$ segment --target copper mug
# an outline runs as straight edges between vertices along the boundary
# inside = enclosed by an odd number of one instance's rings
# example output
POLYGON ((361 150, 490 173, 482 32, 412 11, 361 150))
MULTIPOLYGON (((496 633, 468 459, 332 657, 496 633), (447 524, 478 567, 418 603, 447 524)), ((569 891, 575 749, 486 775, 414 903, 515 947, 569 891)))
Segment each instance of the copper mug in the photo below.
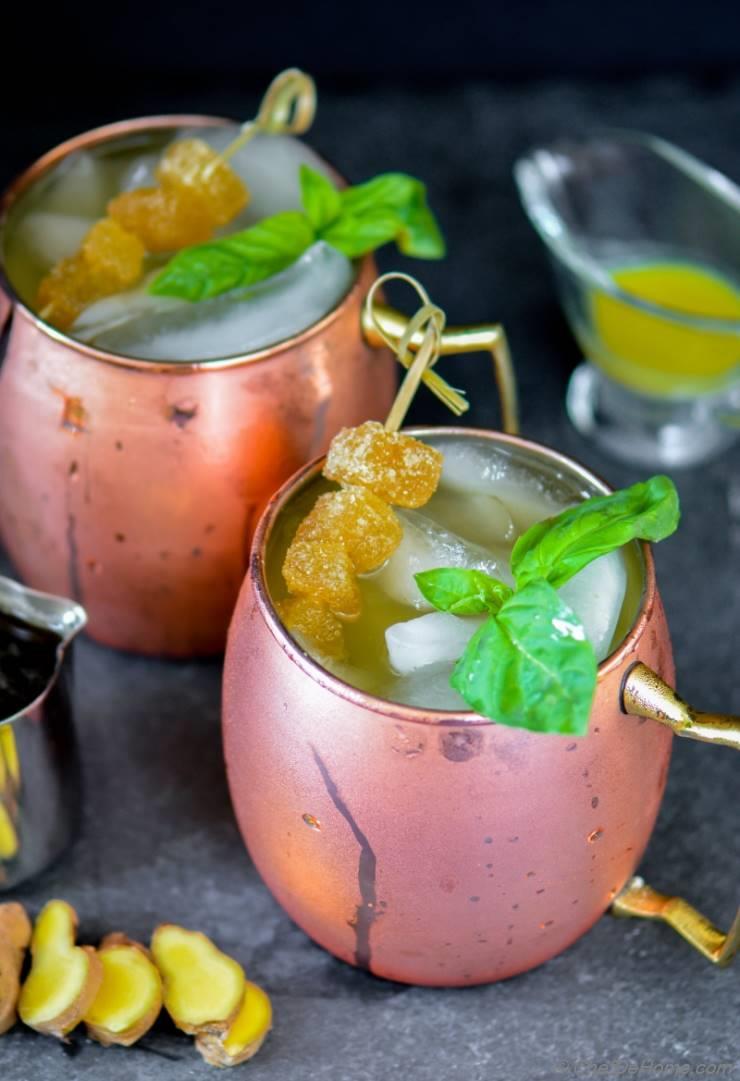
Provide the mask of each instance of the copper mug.
MULTIPOLYGON (((504 727, 474 714, 424 710, 391 703, 351 687, 318 666, 286 631, 271 601, 266 582, 266 558, 273 527, 285 504, 320 472, 322 460, 305 467, 274 496, 257 528, 250 567, 231 625, 225 664, 223 733, 231 796, 242 835, 257 869, 280 904, 302 929, 337 957, 389 979, 424 985, 469 985, 507 978, 548 961, 585 933, 606 910, 666 920, 715 963, 727 963, 740 943, 740 913, 726 936, 681 899, 663 896, 633 876, 654 828, 668 773, 673 733, 740 747, 740 718, 701 715, 680 701, 670 688, 674 673, 670 639, 649 547, 641 547, 642 599, 633 626, 618 649, 600 665, 588 736, 577 740, 504 727)), ((548 448, 511 435, 456 429, 434 429, 434 435, 480 436, 519 459, 572 482, 574 491, 609 492, 608 486, 576 462, 548 448)))
MULTIPOLYGON (((387 413, 395 387, 394 363, 388 350, 369 344, 361 331, 361 305, 374 274, 373 260, 365 258, 350 292, 329 314, 308 329, 272 347, 243 355, 194 363, 141 361, 84 345, 45 323, 15 295, 0 266, 0 331, 6 326, 5 357, 0 378, 0 535, 20 576, 36 589, 73 596, 88 611, 88 634, 107 645, 144 653, 185 656, 220 652, 245 569, 253 528, 270 494, 305 461, 324 451, 338 428, 387 413)), ((106 126, 71 139, 47 153, 18 178, 2 199, 0 224, 19 195, 71 153, 155 129, 219 125, 227 122, 213 117, 176 115, 132 120, 106 126)))

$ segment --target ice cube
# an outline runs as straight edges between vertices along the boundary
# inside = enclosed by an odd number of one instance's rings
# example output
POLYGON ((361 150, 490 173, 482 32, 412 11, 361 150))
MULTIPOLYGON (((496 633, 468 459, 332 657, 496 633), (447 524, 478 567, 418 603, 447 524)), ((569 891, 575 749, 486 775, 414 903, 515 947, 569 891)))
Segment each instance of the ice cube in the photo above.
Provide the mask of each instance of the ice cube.
MULTIPOLYGON (((530 525, 562 510, 564 505, 546 487, 542 479, 535 472, 514 464, 506 451, 482 445, 480 441, 469 439, 455 442, 445 441, 438 444, 444 455, 444 464, 439 488, 440 496, 447 492, 465 492, 475 498, 484 495, 492 496, 500 501, 515 529, 503 538, 510 544, 516 535, 525 531, 530 525)), ((506 526, 507 520, 500 510, 491 511, 493 525, 506 526)))
POLYGON ((383 697, 391 701, 420 708, 465 712, 470 712, 470 708, 460 694, 451 687, 449 681, 454 666, 448 663, 437 663, 419 669, 405 676, 399 677, 387 683, 380 692, 383 697))
POLYGON ((400 545, 374 578, 379 587, 396 601, 424 610, 431 608, 420 592, 414 578, 415 573, 439 567, 460 567, 483 570, 490 575, 508 583, 512 578, 505 562, 483 547, 466 541, 459 536, 441 527, 437 522, 415 511, 397 511, 402 520, 404 535, 400 545))
POLYGON ((157 182, 155 172, 162 156, 162 151, 149 151, 138 156, 130 161, 121 172, 118 182, 118 188, 119 192, 134 190, 139 188, 156 186, 157 182))
POLYGON ((103 216, 109 195, 107 182, 108 176, 108 168, 105 162, 92 154, 84 152, 78 152, 69 156, 53 171, 45 188, 43 198, 44 210, 93 219, 103 216))
POLYGON ((385 636, 390 664, 394 671, 402 675, 406 675, 416 670, 438 662, 454 663, 458 660, 470 639, 483 621, 483 617, 458 617, 445 612, 433 611, 422 616, 394 624, 387 628, 385 636))
POLYGON ((503 501, 491 494, 476 492, 462 493, 441 485, 425 507, 426 511, 444 527, 452 530, 465 539, 497 551, 502 556, 516 540, 516 531, 511 515, 503 501))
POLYGON ((72 329, 72 335, 85 342, 93 343, 108 333, 140 320, 145 317, 152 318, 164 313, 190 307, 189 302, 174 297, 156 296, 148 293, 148 284, 155 275, 151 274, 137 288, 119 293, 102 299, 88 306, 77 319, 72 329))
POLYGON ((617 551, 600 557, 585 567, 559 590, 562 599, 576 612, 584 626, 587 637, 593 645, 598 662, 608 656, 625 596, 627 577, 625 562, 621 552, 617 551))
POLYGON ((78 249, 83 239, 94 223, 93 219, 84 217, 40 210, 31 212, 19 221, 15 231, 15 242, 24 253, 25 257, 33 260, 46 271, 60 260, 75 253, 78 249))
MULTIPOLYGON (((354 276, 352 263, 330 246, 320 242, 316 244, 289 268, 278 275, 247 289, 234 290, 214 299, 195 303, 167 298, 166 308, 160 303, 163 298, 143 298, 140 290, 128 295, 133 301, 131 318, 109 325, 98 331, 90 328, 91 308, 86 314, 85 340, 98 347, 141 359, 191 361, 233 356, 275 344, 309 327, 336 306, 351 286, 354 276)), ((101 314, 100 307, 93 314, 96 318, 101 314)), ((79 332, 77 323, 72 333, 79 332)), ((110 309, 103 309, 103 317, 110 309)), ((126 302, 125 294, 119 300, 126 302)))

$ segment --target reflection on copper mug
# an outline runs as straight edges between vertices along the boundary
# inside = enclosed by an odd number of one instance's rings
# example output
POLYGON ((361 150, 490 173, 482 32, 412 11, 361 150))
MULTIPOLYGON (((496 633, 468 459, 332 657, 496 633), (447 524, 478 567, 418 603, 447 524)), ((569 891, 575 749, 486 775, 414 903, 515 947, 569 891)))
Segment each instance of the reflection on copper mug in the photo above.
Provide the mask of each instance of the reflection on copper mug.
MULTIPOLYGON (((338 428, 385 415, 396 384, 390 351, 368 345, 361 330, 361 306, 375 270, 370 257, 363 261, 352 289, 328 315, 306 330, 274 346, 245 355, 195 363, 134 360, 81 344, 43 322, 15 295, 6 279, 0 282, 0 327, 10 319, 0 385, 0 532, 14 564, 25 581, 38 589, 72 596, 87 607, 89 634, 105 644, 141 652, 186 656, 220 651, 246 565, 253 528, 268 497, 300 464, 325 450, 338 428)), ((74 151, 155 129, 216 125, 227 122, 201 116, 166 116, 121 122, 82 135, 45 154, 16 181, 3 200, 4 213, 32 183, 74 151)))
MULTIPOLYGON (((271 533, 284 505, 320 471, 321 461, 303 468, 271 501, 257 528, 250 567, 230 629, 224 677, 224 741, 230 789, 241 832, 259 872, 279 902, 302 929, 337 957, 390 979, 425 985, 467 985, 503 979, 548 961, 584 934, 611 905, 620 914, 665 919, 715 963, 726 964, 740 942, 740 917, 726 936, 680 899, 663 896, 632 877, 653 831, 668 773, 673 733, 740 747, 740 718, 704 716, 681 703, 667 684, 674 676, 670 639, 648 546, 641 549, 642 597, 634 623, 621 645, 600 665, 588 736, 577 740, 501 726, 474 714, 426 710, 390 703, 349 686, 312 661, 282 626, 266 586, 266 562, 271 533)), ((610 489, 582 466, 550 449, 507 434, 442 428, 434 436, 482 437, 530 465, 538 463, 598 494, 610 489)))

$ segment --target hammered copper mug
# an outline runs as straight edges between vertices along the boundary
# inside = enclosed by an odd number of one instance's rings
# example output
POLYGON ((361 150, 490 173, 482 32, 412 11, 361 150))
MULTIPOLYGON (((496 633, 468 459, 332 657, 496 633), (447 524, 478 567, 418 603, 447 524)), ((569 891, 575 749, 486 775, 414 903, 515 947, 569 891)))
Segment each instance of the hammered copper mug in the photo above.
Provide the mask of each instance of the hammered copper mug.
MULTIPOLYGON (((369 256, 361 264, 353 287, 328 315, 301 333, 270 348, 238 356, 195 363, 142 361, 86 346, 45 323, 16 296, 6 278, 0 277, 0 327, 10 319, 0 382, 0 533, 15 566, 25 582, 41 590, 73 596, 87 607, 89 634, 105 644, 138 652, 184 656, 220 652, 245 568, 253 527, 269 495, 303 463, 324 450, 338 428, 385 415, 395 387, 394 363, 387 349, 369 346, 360 329, 361 304, 375 271, 369 256)), ((31 184, 73 152, 154 130, 225 124, 223 120, 199 116, 164 116, 116 123, 76 137, 44 155, 13 184, 2 202, 3 218, 31 184)))
MULTIPOLYGON (((674 733, 740 748, 740 718, 698 715, 669 689, 674 673, 670 640, 649 547, 630 546, 643 591, 629 632, 616 650, 601 664, 588 734, 580 740, 505 727, 477 715, 406 707, 364 693, 330 674, 305 653, 280 622, 267 585, 266 568, 275 523, 288 501, 316 478, 323 462, 307 465, 274 496, 257 527, 250 568, 231 623, 224 675, 224 744, 230 791, 241 832, 257 869, 280 904, 304 931, 338 957, 388 979, 423 985, 468 985, 507 978, 547 961, 582 936, 611 905, 618 914, 664 919, 716 964, 729 962, 740 941, 740 913, 726 936, 681 899, 661 895, 633 877, 652 832, 665 787, 674 733)), ((511 435, 445 428, 410 431, 419 436, 482 438, 521 465, 546 473, 569 501, 610 489, 584 467, 550 449, 511 435)))

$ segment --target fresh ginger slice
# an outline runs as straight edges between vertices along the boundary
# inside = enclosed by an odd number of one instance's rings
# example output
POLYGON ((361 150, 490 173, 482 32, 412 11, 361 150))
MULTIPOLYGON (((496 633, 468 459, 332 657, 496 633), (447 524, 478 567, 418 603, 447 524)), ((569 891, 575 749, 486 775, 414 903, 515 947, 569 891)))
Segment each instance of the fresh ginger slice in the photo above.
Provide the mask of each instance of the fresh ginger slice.
POLYGON ((387 503, 409 508, 417 508, 428 502, 438 486, 444 457, 439 450, 403 433, 387 430, 378 421, 368 421, 357 427, 342 429, 332 440, 323 472, 327 478, 345 484, 362 486, 368 488, 387 503))
POLYGON ((20 975, 27 947, 30 941, 32 930, 30 921, 23 906, 14 902, 0 905, 0 1036, 8 1031, 16 1021, 16 1011, 20 990, 20 975))
MULTIPOLYGON (((20 784, 20 766, 15 734, 11 724, 0 725, 0 777, 7 773, 17 789, 20 784)), ((4 786, 5 780, 4 776, 0 787, 4 786)))
POLYGON ((202 1034, 196 1037, 196 1047, 206 1061, 212 1065, 222 1067, 236 1066, 253 1057, 261 1047, 272 1026, 272 1005, 269 997, 263 989, 250 981, 246 981, 246 992, 242 1006, 228 1032, 222 1037, 206 1034, 202 1034))
POLYGON ((171 924, 164 924, 155 929, 151 942, 152 955, 164 981, 164 1005, 177 1027, 190 1034, 210 1033, 218 1035, 228 1031, 242 1004, 245 992, 245 976, 242 968, 237 962, 220 951, 206 935, 171 924))
POLYGON ((143 1036, 154 1024, 162 1008, 163 994, 161 977, 146 948, 127 939, 119 933, 113 933, 103 940, 97 954, 103 967, 103 979, 95 999, 84 1017, 89 1035, 106 1047, 115 1044, 130 1046, 143 1036))
POLYGON ((0 860, 4 861, 8 861, 12 859, 17 855, 19 848, 19 838, 11 815, 6 805, 0 801, 0 860))
POLYGON ((78 920, 74 909, 64 901, 52 900, 43 908, 36 921, 31 942, 32 965, 30 973, 21 990, 18 1011, 24 1024, 40 1032, 61 1038, 74 1028, 87 1012, 96 996, 103 978, 103 966, 94 949, 74 945, 78 920))

